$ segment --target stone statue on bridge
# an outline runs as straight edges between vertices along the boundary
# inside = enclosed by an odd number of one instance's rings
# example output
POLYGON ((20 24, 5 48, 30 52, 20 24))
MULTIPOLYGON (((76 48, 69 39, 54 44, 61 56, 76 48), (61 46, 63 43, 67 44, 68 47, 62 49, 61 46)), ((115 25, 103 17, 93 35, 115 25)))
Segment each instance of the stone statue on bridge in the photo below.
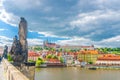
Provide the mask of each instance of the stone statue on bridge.
POLYGON ((3 58, 7 58, 8 50, 8 46, 6 45, 5 44, 3 53, 2 58, 5 57, 3 58))
POLYGON ((17 67, 19 69, 20 69, 21 72, 29 78, 29 80, 34 80, 35 68, 35 63, 34 62, 30 62, 26 61, 28 60, 28 50, 27 35, 27 21, 22 17, 21 16, 21 20, 19 24, 19 30, 18 34, 19 36, 19 40, 17 36, 16 35, 13 39, 13 42, 10 52, 11 55, 13 60, 13 65, 17 67))
POLYGON ((18 32, 19 36, 19 40, 21 45, 22 51, 22 53, 24 57, 24 61, 27 62, 28 56, 28 49, 27 36, 27 21, 22 17, 21 16, 21 20, 19 24, 19 34, 18 32))
POLYGON ((16 35, 13 39, 13 43, 11 48, 10 53, 14 62, 17 63, 15 62, 19 62, 19 63, 23 62, 23 58, 22 53, 21 45, 16 35))
POLYGON ((21 16, 21 20, 19 24, 19 32, 18 33, 19 37, 19 41, 17 36, 14 37, 12 46, 10 52, 10 53, 12 56, 12 58, 15 64, 20 64, 24 62, 27 62, 28 56, 28 50, 27 37, 27 21, 22 17, 21 16))

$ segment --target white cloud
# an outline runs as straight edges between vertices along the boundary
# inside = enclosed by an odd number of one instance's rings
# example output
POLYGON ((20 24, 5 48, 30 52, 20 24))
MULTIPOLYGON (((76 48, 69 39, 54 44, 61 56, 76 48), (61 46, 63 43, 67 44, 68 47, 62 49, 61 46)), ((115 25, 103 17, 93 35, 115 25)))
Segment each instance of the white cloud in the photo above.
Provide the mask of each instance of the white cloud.
POLYGON ((52 7, 44 4, 46 3, 45 0, 23 0, 25 1, 21 0, 16 0, 18 1, 14 0, 10 0, 12 1, 6 0, 4 0, 4 3, 8 10, 9 9, 13 9, 13 7, 14 7, 19 10, 23 12, 26 11, 35 10, 39 10, 37 12, 41 11, 42 10, 44 12, 48 12, 52 10, 52 7), (9 7, 10 6, 12 7, 9 7))
POLYGON ((69 40, 62 40, 57 42, 58 44, 63 45, 95 45, 95 47, 120 47, 120 35, 118 36, 106 39, 99 41, 93 41, 89 39, 83 38, 75 37, 69 40))
MULTIPOLYGON (((0 36, 0 46, 6 46, 4 45, 12 46, 13 40, 12 38, 9 38, 5 36, 0 36)), ((28 45, 42 45, 43 43, 44 42, 40 39, 35 38, 37 39, 27 39, 28 43, 28 45)))
MULTIPOLYGON (((34 0, 36 1, 30 0, 23 0, 25 1, 21 0, 16 0, 18 1, 14 0, 11 0, 8 4, 15 7, 21 10, 23 10, 35 8, 40 6, 41 4, 42 6, 41 0, 34 0), (11 4, 12 4, 13 5, 11 5, 11 4)), ((8 2, 9 1, 5 0, 4 3, 8 2)))
POLYGON ((114 37, 107 39, 101 41, 103 42, 109 42, 113 43, 116 42, 120 43, 120 35, 114 37))
POLYGON ((0 29, 0 31, 4 31, 8 29, 0 29))
POLYGON ((18 26, 16 24, 18 23, 19 17, 15 15, 12 13, 7 12, 4 7, 3 5, 3 1, 5 0, 1 0, 0 7, 0 20, 4 22, 13 26, 18 26))
MULTIPOLYGON (((56 42, 57 44, 64 45, 95 45, 95 47, 120 47, 120 35, 115 37, 114 37, 102 40, 103 41, 93 41, 89 39, 77 37, 74 37, 68 40, 60 40, 56 42)), ((12 44, 13 39, 3 36, 0 36, 0 46, 2 46, 6 45, 11 46, 12 44)), ((37 39, 26 39, 28 40, 28 44, 29 46, 32 45, 42 45, 43 44, 43 40, 39 39, 35 38, 37 39)))
POLYGON ((57 37, 55 34, 54 36, 52 32, 38 32, 38 34, 42 34, 46 37, 50 36, 53 37, 57 37))
POLYGON ((90 45, 94 43, 91 41, 91 40, 83 38, 78 37, 74 37, 68 40, 59 40, 57 43, 61 45, 90 45))
POLYGON ((48 6, 50 7, 44 7, 43 11, 45 12, 49 12, 52 11, 52 7, 48 6))
POLYGON ((96 11, 85 13, 79 14, 76 16, 76 20, 75 18, 74 20, 70 22, 70 25, 73 27, 78 27, 81 31, 85 31, 86 32, 92 30, 96 30, 94 29, 101 27, 105 27, 103 26, 98 26, 102 24, 102 23, 111 24, 107 22, 109 21, 113 21, 111 22, 119 21, 120 19, 117 17, 120 17, 120 13, 119 15, 120 11, 106 10, 96 10, 96 11))
POLYGON ((96 46, 105 47, 120 47, 120 35, 116 36, 111 38, 105 39, 101 41, 97 42, 95 42, 96 46))
MULTIPOLYGON (((49 32, 38 32, 38 34, 42 34, 45 35, 41 37, 49 37, 59 38, 63 39, 61 38, 65 39, 69 39, 71 37, 65 36, 58 36, 53 34, 55 33, 49 32)), ((40 37, 42 36, 38 36, 40 37)))
MULTIPOLYGON (((90 0, 92 1, 87 0, 78 0, 77 6, 76 5, 74 9, 66 10, 70 8, 64 9, 62 9, 63 6, 67 4, 64 4, 59 6, 55 6, 56 3, 50 3, 49 2, 49 0, 16 0, 1 0, 0 7, 0 19, 8 24, 10 24, 16 26, 16 23, 18 26, 19 19, 18 15, 21 16, 21 15, 28 19, 29 27, 32 31, 30 32, 38 31, 39 34, 44 34, 45 36, 43 37, 58 37, 62 38, 62 36, 67 38, 72 37, 74 39, 58 41, 61 43, 59 44, 68 44, 75 45, 84 44, 82 45, 94 44, 98 46, 112 46, 110 45, 116 46, 114 45, 119 46, 117 43, 119 42, 119 37, 116 35, 119 35, 120 31, 119 25, 120 19, 120 7, 119 3, 120 4, 119 0, 90 0), (96 39, 98 39, 96 38, 101 38, 97 41, 91 41, 96 39), (53 12, 47 13, 52 10, 53 8, 53 12), (53 7, 57 7, 55 11, 53 7), (3 1, 5 1, 4 3, 4 7, 3 5, 3 1), (46 3, 43 1, 47 1, 47 3, 46 3), (71 13, 66 13, 68 12, 73 12, 71 13), (74 36, 78 36, 77 37, 73 37, 74 36), (48 5, 46 4, 49 3, 49 4, 48 5)), ((37 39, 28 39, 29 43, 32 44, 40 44, 41 42, 41 40, 37 39)), ((73 6, 75 5, 70 5, 70 7, 73 6)), ((72 0, 67 0, 70 1, 74 1, 72 0)), ((2 28, 0 31, 3 31, 2 28)))
POLYGON ((0 46, 2 46, 6 45, 11 46, 12 44, 11 40, 12 42, 12 39, 5 36, 0 36, 0 46))
POLYGON ((35 38, 37 39, 26 39, 28 40, 28 44, 29 46, 34 45, 42 45, 43 44, 43 40, 39 39, 35 38))
MULTIPOLYGON (((11 46, 13 42, 13 39, 11 38, 9 38, 5 36, 0 36, 0 46, 2 46, 6 45, 11 46)), ((44 42, 40 39, 36 39, 38 38, 34 39, 27 39, 28 41, 28 45, 42 45, 43 43, 44 42)))
POLYGON ((120 8, 120 1, 118 0, 97 0, 93 2, 100 7, 102 9, 109 9, 107 8, 111 9, 114 9, 119 10, 120 8))
POLYGON ((55 21, 59 19, 59 17, 43 17, 43 19, 50 21, 55 21))

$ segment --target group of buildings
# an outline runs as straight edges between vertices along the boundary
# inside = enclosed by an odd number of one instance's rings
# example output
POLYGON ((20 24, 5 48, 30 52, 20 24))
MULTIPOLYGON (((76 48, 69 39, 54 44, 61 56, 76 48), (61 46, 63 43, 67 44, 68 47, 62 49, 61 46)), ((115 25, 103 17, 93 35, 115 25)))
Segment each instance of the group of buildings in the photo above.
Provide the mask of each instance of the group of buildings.
MULTIPOLYGON (((28 57, 29 61, 30 59, 35 60, 37 60, 37 58, 42 57, 42 59, 45 55, 46 56, 50 54, 55 55, 59 58, 59 57, 62 57, 63 61, 63 63, 67 64, 71 64, 75 62, 75 63, 79 61, 80 60, 79 57, 79 53, 82 53, 82 50, 84 51, 85 50, 89 51, 87 50, 92 51, 96 51, 94 47, 94 45, 88 46, 73 46, 67 45, 61 46, 57 44, 48 42, 49 41, 44 41, 43 46, 44 48, 48 47, 46 48, 62 49, 62 51, 56 51, 58 50, 54 51, 44 50, 36 52, 30 51, 29 50, 28 57), (73 49, 81 50, 81 51, 74 52, 68 51, 70 52, 66 52, 65 49, 67 49, 72 50, 70 49, 74 50, 73 49)), ((55 62, 58 63, 59 61, 59 59, 58 60, 54 59, 51 59, 47 60, 47 61, 51 63, 53 62, 54 64, 55 62)), ((44 59, 46 60, 45 58, 44 59)))
MULTIPOLYGON (((44 47, 54 48, 56 49, 60 48, 65 49, 76 49, 78 50, 79 48, 79 51, 72 52, 58 51, 54 50, 56 51, 43 50, 39 51, 29 50, 28 53, 28 60, 32 60, 35 61, 39 58, 41 57, 42 58, 46 61, 50 63, 60 63, 71 64, 75 63, 73 64, 80 64, 82 62, 87 62, 87 64, 91 63, 97 65, 120 65, 120 55, 110 54, 101 54, 101 52, 95 49, 94 45, 88 46, 71 46, 67 45, 61 46, 57 44, 53 43, 49 43, 48 41, 45 41, 43 44, 44 47), (58 57, 58 58, 54 59, 50 58, 52 59, 45 59, 47 58, 45 57, 49 55, 54 55, 58 57), (63 60, 63 62, 60 61, 60 58, 64 59, 63 60)), ((4 48, 0 47, 0 55, 2 55, 3 51, 3 49, 4 48)))
MULTIPOLYGON (((44 47, 55 48, 70 49, 79 49, 79 51, 73 52, 68 52, 60 51, 62 52, 53 51, 49 51, 45 50, 47 51, 44 50, 40 52, 36 53, 37 52, 29 52, 29 59, 31 59, 35 60, 39 57, 48 55, 49 54, 54 54, 58 56, 58 57, 62 57, 64 61, 64 63, 69 64, 74 64, 72 63, 76 64, 80 64, 82 62, 87 62, 87 64, 92 63, 92 64, 101 65, 120 65, 120 55, 110 54, 101 54, 101 52, 95 49, 94 45, 88 46, 71 46, 67 45, 61 46, 54 43, 50 43, 47 41, 44 42, 44 47), (32 54, 34 55, 31 55, 32 54)), ((51 62, 55 62, 53 59, 49 62, 53 63, 51 62)), ((59 61, 56 60, 56 62, 59 62, 59 61)))
MULTIPOLYGON (((64 61, 62 61, 66 64, 74 64, 72 63, 76 64, 80 64, 82 62, 86 62, 88 64, 92 64, 90 63, 97 65, 120 65, 120 55, 110 54, 101 54, 101 52, 95 49, 94 45, 88 46, 67 46, 69 45, 61 46, 54 43, 49 43, 47 42, 45 43, 44 44, 45 47, 54 48, 70 49, 80 49, 79 51, 73 52, 66 52, 62 51, 60 52, 54 51, 50 51, 44 50, 40 52, 36 53, 37 52, 32 52, 32 54, 35 54, 33 55, 29 55, 29 59, 31 59, 35 60, 39 57, 46 56, 50 54, 54 54, 59 57, 62 57, 64 61)), ((51 62, 55 63, 60 62, 59 60, 55 60, 53 59, 48 62, 53 63, 51 62)), ((30 51, 29 54, 31 54, 31 53, 30 51)))
POLYGON ((94 45, 86 46, 75 46, 71 45, 73 46, 69 45, 59 45, 55 43, 52 43, 47 40, 43 42, 43 47, 56 48, 69 49, 80 49, 84 50, 85 49, 90 50, 94 50, 95 49, 94 45))
POLYGON ((99 56, 96 62, 96 64, 101 65, 110 65, 108 66, 112 65, 110 66, 115 65, 120 65, 120 55, 110 54, 108 54, 104 55, 106 54, 99 56))

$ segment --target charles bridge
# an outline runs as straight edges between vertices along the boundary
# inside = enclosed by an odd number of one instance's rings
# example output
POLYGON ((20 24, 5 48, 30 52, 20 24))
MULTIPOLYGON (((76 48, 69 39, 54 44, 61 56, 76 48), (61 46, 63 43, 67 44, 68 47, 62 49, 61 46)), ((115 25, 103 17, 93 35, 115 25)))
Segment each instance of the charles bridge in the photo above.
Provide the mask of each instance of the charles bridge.
POLYGON ((22 17, 21 16, 21 20, 19 24, 19 30, 18 34, 19 36, 19 40, 16 35, 13 39, 13 41, 10 52, 9 53, 11 56, 13 61, 12 63, 7 60, 7 56, 8 50, 7 44, 5 47, 3 51, 2 60, 0 64, 0 80, 34 80, 35 70, 35 63, 33 63, 27 62, 28 54, 28 50, 27 35, 27 21, 22 17))

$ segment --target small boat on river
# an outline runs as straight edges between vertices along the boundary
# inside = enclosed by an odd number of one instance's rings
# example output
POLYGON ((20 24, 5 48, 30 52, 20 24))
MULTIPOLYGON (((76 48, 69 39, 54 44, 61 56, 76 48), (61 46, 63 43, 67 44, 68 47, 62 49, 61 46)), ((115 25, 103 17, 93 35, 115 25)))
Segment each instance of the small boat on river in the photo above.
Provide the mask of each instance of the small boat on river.
POLYGON ((87 69, 92 70, 97 70, 97 68, 95 67, 90 67, 87 69))

